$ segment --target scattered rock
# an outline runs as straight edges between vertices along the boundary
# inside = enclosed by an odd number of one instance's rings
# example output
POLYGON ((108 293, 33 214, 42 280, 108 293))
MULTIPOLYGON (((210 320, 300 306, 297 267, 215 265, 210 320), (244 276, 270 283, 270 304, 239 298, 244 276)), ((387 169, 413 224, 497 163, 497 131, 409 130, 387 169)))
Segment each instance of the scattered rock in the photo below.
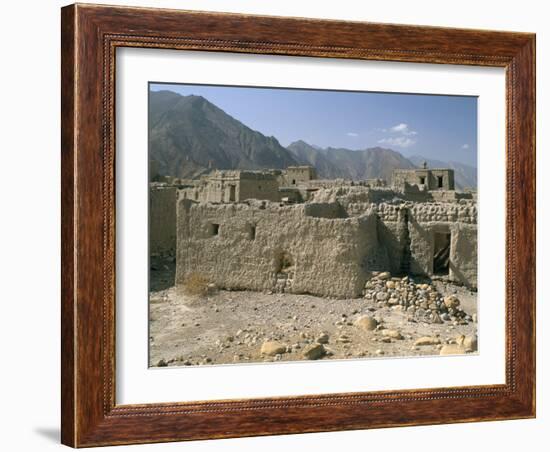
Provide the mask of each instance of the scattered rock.
POLYGON ((391 276, 390 272, 383 272, 379 274, 378 273, 377 278, 380 280, 386 280, 390 278, 391 276))
POLYGON ((433 312, 432 315, 432 323, 437 324, 442 324, 443 322, 442 318, 441 317, 437 312, 433 312))
POLYGON ((403 337, 401 333, 399 331, 395 330, 388 329, 384 329, 383 331, 382 329, 382 335, 386 337, 400 340, 404 338, 403 337))
POLYGON ((414 343, 415 346, 422 346, 437 345, 441 343, 440 339, 436 337, 425 336, 417 339, 414 343))
POLYGON ((477 336, 466 336, 464 339, 462 344, 466 352, 472 352, 477 351, 478 347, 478 341, 477 336))
POLYGON ((164 360, 166 359, 160 359, 157 364, 158 367, 164 367, 168 366, 168 363, 164 360))
POLYGON ((440 350, 440 355, 457 355, 463 354, 467 353, 463 346, 456 344, 450 344, 446 345, 443 345, 440 350))
POLYGON ((274 356, 278 354, 281 354, 286 352, 286 345, 284 345, 274 341, 267 341, 262 344, 261 351, 262 354, 270 356, 274 356))
POLYGON ((367 315, 359 317, 355 322, 355 325, 367 331, 373 331, 378 325, 378 321, 372 317, 367 315))
POLYGON ((351 342, 350 338, 346 335, 343 334, 338 337, 337 342, 346 344, 351 342))
POLYGON ((304 350, 303 355, 306 359, 312 360, 316 360, 321 358, 325 355, 326 351, 323 345, 321 344, 316 344, 308 347, 304 350))
POLYGON ((326 333, 322 333, 318 336, 317 341, 320 344, 327 344, 329 341, 329 335, 326 333))
POLYGON ((455 295, 449 295, 444 298, 444 304, 447 309, 456 308, 460 305, 460 302, 457 296, 455 295))

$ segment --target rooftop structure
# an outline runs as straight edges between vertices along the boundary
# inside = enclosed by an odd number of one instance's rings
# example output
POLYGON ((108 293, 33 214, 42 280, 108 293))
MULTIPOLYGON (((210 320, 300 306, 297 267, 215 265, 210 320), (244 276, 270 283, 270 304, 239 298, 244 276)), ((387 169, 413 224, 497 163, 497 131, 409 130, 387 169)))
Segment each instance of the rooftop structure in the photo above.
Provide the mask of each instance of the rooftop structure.
POLYGON ((422 169, 398 169, 393 171, 392 178, 392 186, 395 188, 402 188, 405 184, 416 185, 423 189, 430 191, 435 190, 455 190, 454 177, 454 170, 450 169, 428 169, 425 162, 422 169))

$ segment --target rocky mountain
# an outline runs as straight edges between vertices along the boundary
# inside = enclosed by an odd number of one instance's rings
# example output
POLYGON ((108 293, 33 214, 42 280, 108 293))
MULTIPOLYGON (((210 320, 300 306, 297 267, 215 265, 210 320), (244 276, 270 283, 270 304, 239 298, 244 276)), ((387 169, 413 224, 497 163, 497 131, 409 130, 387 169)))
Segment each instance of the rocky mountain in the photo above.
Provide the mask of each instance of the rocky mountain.
POLYGON ((170 91, 150 92, 149 103, 149 141, 150 159, 155 160, 159 174, 187 178, 193 178, 211 169, 240 169, 285 168, 299 163, 294 156, 273 137, 267 137, 241 123, 201 96, 183 96, 170 91))
POLYGON ((454 170, 455 176, 455 185, 457 189, 473 188, 477 188, 477 168, 459 162, 449 161, 447 162, 433 159, 429 159, 422 156, 413 156, 408 159, 420 168, 425 161, 429 168, 450 168, 454 170))
POLYGON ((455 182, 458 188, 477 187, 477 172, 475 168, 456 162, 444 162, 416 156, 408 159, 398 152, 378 147, 359 150, 339 148, 321 148, 299 140, 285 148, 273 137, 268 137, 246 126, 201 96, 185 96, 169 91, 156 91, 149 94, 149 140, 150 158, 159 174, 185 178, 195 178, 214 169, 258 169, 269 168, 282 169, 294 165, 311 165, 315 167, 320 178, 342 178, 356 180, 374 178, 383 178, 390 182, 392 171, 398 168, 414 168, 426 161, 430 167, 449 167, 455 169, 455 182))
POLYGON ((311 145, 301 140, 292 143, 286 148, 293 153, 296 159, 303 165, 310 165, 315 167, 318 175, 318 177, 326 179, 343 178, 350 179, 350 174, 346 171, 338 167, 325 155, 324 150, 316 146, 311 145))
POLYGON ((298 140, 287 147, 302 164, 309 164, 315 166, 320 178, 343 178, 356 180, 374 178, 382 178, 390 182, 393 170, 399 168, 415 168, 414 164, 398 152, 388 149, 378 147, 361 150, 353 150, 341 148, 320 148, 298 140))

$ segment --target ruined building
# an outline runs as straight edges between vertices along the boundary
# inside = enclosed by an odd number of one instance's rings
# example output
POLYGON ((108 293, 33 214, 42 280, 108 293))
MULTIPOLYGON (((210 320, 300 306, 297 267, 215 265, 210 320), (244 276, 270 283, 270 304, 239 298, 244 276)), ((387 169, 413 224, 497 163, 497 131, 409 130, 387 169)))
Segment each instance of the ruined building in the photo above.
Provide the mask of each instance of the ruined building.
MULTIPOLYGON (((395 170, 391 188, 381 183, 320 184, 313 172, 304 171, 300 177, 292 171, 254 172, 235 171, 215 172, 194 187, 154 189, 156 199, 162 197, 163 208, 169 209, 173 198, 172 213, 163 216, 173 222, 165 228, 172 230, 167 241, 150 238, 163 246, 170 241, 176 254, 176 284, 182 284, 190 273, 197 272, 221 288, 253 290, 271 290, 339 297, 359 297, 373 271, 389 271, 394 274, 437 276, 475 288, 477 284, 477 207, 473 195, 454 192, 453 170, 424 170, 395 170), (288 182, 295 182, 295 189, 302 199, 292 203, 282 202, 288 182)), ((151 236, 155 233, 151 221, 151 236)))
POLYGON ((428 169, 425 162, 422 169, 402 169, 394 170, 392 177, 392 186, 397 187, 401 187, 405 184, 413 185, 417 185, 422 188, 428 190, 454 190, 454 171, 451 169, 428 169))

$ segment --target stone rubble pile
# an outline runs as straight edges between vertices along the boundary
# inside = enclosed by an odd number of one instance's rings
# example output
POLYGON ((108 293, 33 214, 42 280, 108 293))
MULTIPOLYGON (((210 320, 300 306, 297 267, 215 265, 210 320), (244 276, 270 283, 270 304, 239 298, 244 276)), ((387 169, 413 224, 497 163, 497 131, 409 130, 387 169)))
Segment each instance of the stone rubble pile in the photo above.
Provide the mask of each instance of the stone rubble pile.
POLYGON ((414 321, 418 320, 439 323, 446 321, 456 322, 462 324, 472 321, 472 317, 462 310, 459 298, 455 295, 443 296, 432 283, 416 282, 414 278, 408 276, 402 277, 392 277, 389 272, 373 272, 372 277, 365 285, 364 294, 365 299, 374 302, 380 307, 388 306, 405 311, 410 314, 409 320, 414 321))

